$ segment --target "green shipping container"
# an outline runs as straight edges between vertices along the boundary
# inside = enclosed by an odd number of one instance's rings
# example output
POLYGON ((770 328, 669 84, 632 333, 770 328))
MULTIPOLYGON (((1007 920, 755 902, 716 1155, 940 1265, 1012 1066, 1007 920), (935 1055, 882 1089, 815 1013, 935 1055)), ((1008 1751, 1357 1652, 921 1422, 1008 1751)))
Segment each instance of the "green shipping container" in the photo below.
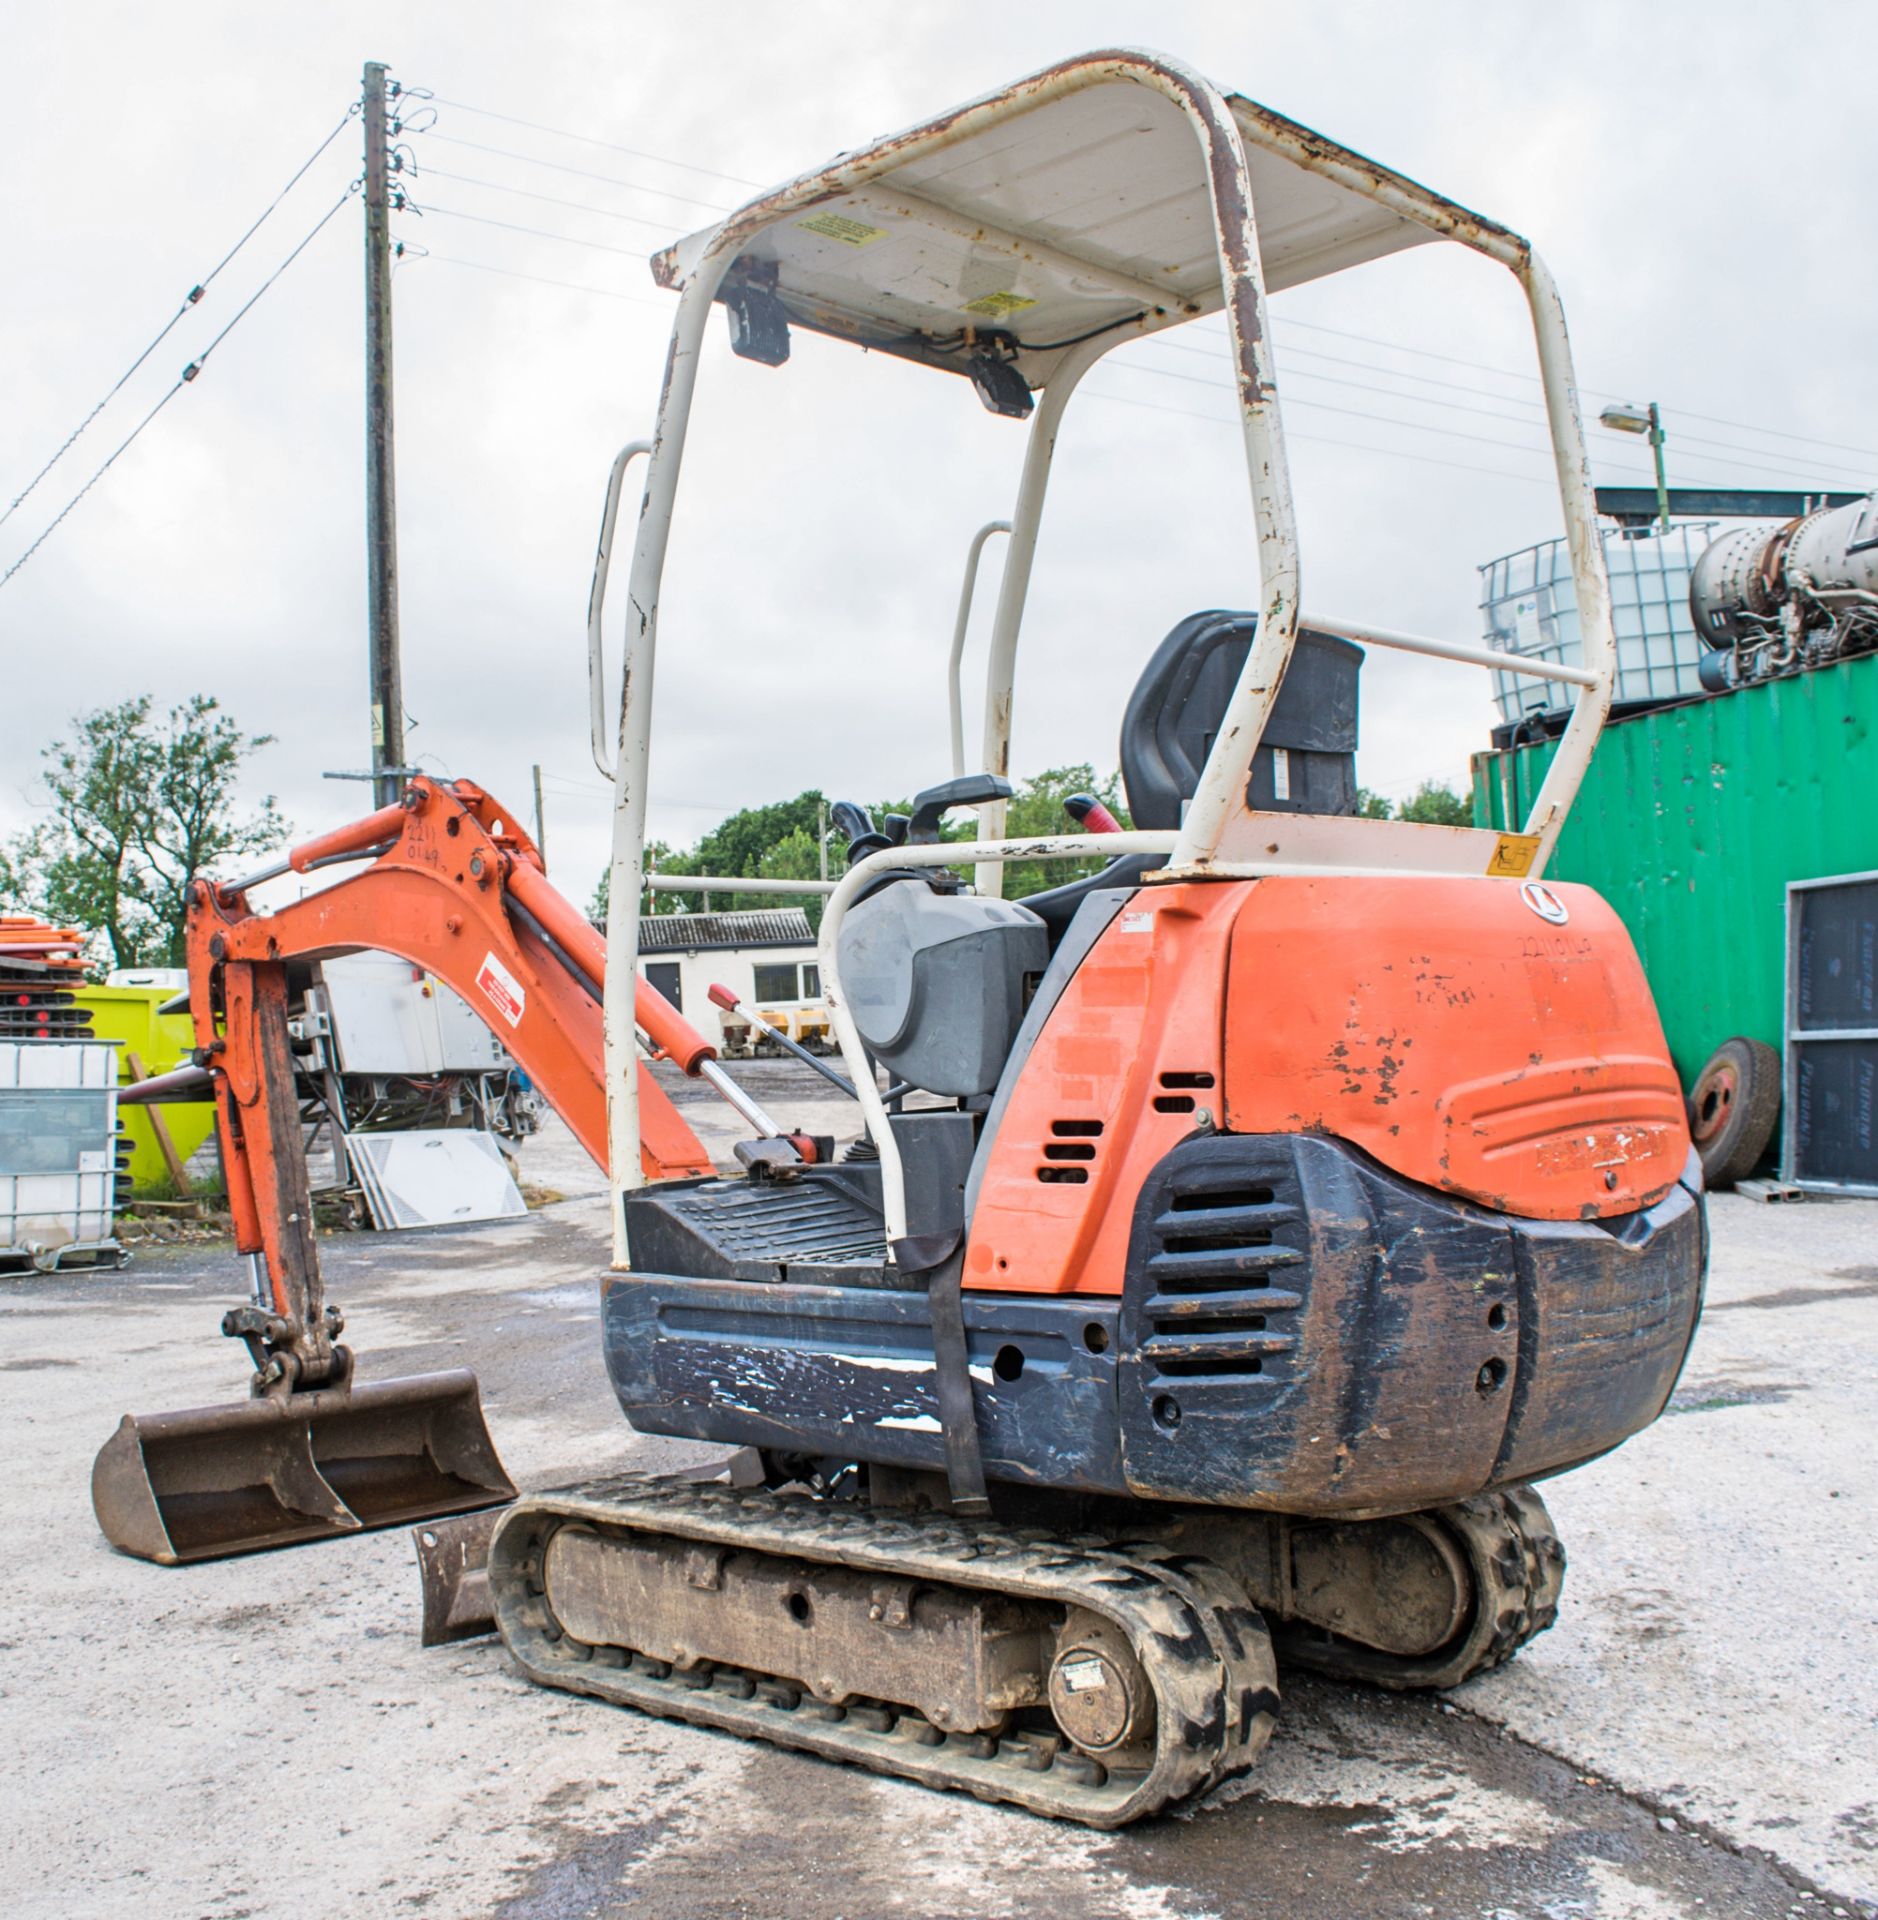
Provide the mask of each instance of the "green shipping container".
MULTIPOLYGON (((1782 1047, 1787 882, 1878 869, 1878 656, 1868 655, 1801 674, 1651 712, 1607 726, 1547 869, 1548 877, 1592 885, 1611 903, 1631 931, 1655 995, 1672 1055, 1687 1088, 1721 1042, 1739 1034, 1782 1047)), ((1549 741, 1473 758, 1475 824, 1517 830, 1557 747, 1549 741)))

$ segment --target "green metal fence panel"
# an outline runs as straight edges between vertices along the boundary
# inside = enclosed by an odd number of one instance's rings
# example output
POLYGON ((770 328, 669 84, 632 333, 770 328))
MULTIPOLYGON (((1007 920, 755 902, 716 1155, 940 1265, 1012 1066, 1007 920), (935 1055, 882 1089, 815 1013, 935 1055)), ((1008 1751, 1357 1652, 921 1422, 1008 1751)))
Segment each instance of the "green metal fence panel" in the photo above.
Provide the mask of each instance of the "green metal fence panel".
MULTIPOLYGON (((1550 878, 1591 884, 1611 903, 1632 933, 1655 994, 1674 1061, 1687 1086, 1721 1042, 1739 1033, 1781 1046, 1787 882, 1878 868, 1878 656, 1868 656, 1616 722, 1606 729, 1547 871, 1550 878)), ((1475 823, 1516 831, 1556 749, 1555 742, 1475 755, 1473 766, 1475 823)))

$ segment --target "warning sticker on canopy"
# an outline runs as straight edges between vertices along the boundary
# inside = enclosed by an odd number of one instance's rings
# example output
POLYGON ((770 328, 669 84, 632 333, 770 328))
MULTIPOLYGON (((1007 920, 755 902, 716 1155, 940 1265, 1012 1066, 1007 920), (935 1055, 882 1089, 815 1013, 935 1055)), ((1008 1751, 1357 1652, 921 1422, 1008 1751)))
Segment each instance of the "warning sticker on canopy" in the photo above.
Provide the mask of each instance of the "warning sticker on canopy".
POLYGON ((864 247, 885 236, 886 230, 831 211, 824 211, 795 223, 802 229, 853 248, 864 247))
POLYGON ((1036 300, 1011 291, 993 291, 964 304, 963 311, 993 319, 1002 319, 1036 305, 1036 300))
POLYGON ((524 1013, 526 1000, 525 990, 494 953, 487 953, 476 976, 476 983, 506 1023, 512 1028, 517 1027, 524 1013))

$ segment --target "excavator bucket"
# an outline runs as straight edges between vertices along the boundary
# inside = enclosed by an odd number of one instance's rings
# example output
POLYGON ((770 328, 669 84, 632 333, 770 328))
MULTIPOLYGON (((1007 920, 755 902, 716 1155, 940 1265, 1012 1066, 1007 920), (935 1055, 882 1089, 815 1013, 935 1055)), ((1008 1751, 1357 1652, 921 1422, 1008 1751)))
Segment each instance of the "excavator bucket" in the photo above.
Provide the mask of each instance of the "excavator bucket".
POLYGON ((114 1547, 165 1565, 218 1558, 500 1505, 517 1495, 487 1432, 474 1373, 456 1370, 138 1418, 127 1414, 93 1463, 92 1492, 97 1521, 114 1547))

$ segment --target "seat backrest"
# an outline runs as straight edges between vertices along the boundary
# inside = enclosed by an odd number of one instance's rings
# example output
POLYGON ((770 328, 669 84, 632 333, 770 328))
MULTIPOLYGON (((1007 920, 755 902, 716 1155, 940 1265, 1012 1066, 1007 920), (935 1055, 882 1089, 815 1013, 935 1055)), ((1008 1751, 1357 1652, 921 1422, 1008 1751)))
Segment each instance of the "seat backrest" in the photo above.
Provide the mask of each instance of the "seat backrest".
MULTIPOLYGON (((1141 675, 1124 716, 1120 746, 1122 776, 1133 825, 1144 830, 1174 830, 1195 790, 1256 629, 1256 614, 1212 610, 1184 619, 1160 644, 1141 675)), ((1328 814, 1354 814, 1358 803, 1354 764, 1361 648, 1332 636, 1301 630, 1252 767, 1247 801, 1260 808, 1328 814)), ((1053 948, 1086 898, 1097 891, 1137 885, 1146 873, 1164 864, 1158 855, 1120 857, 1094 875, 1027 897, 1022 903, 1045 920, 1053 948)))
MULTIPOLYGON (((1178 828, 1185 803, 1192 798, 1256 630, 1256 614, 1212 609, 1183 619, 1162 642, 1141 674, 1124 716, 1120 744, 1121 772, 1133 823, 1146 831, 1178 828)), ((1355 759, 1358 731, 1358 680, 1362 649, 1330 635, 1300 631, 1252 767, 1247 803, 1257 808, 1331 814, 1356 812, 1355 759)))

